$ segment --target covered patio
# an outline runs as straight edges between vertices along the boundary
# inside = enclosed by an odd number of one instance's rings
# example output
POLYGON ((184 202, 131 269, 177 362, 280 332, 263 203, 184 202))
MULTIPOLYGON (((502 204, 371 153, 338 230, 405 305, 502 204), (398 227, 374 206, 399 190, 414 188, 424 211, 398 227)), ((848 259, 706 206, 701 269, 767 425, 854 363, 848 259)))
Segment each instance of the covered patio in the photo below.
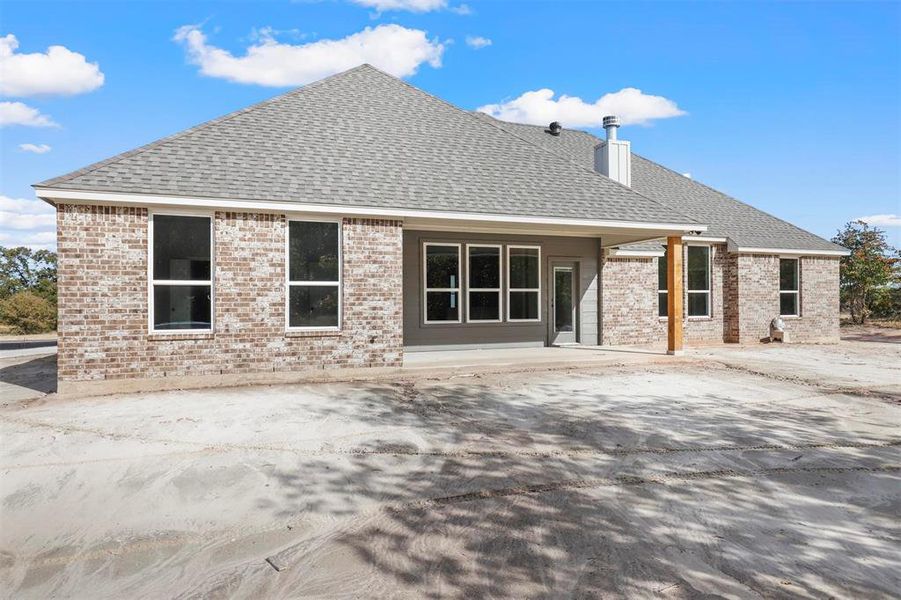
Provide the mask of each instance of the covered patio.
MULTIPOLYGON (((590 226, 567 223, 504 223, 487 219, 467 224, 420 217, 403 221, 403 336, 405 356, 413 356, 424 351, 435 352, 448 359, 456 355, 444 352, 463 350, 491 350, 579 346, 587 350, 601 346, 647 343, 607 338, 604 330, 605 256, 637 256, 646 261, 650 256, 663 256, 662 249, 623 253, 620 246, 666 241, 666 254, 676 259, 666 261, 666 314, 684 315, 683 240, 697 239, 704 226, 693 225, 598 222, 590 226)), ((677 355, 683 348, 683 319, 671 319, 666 324, 664 316, 660 321, 667 334, 654 349, 677 355)), ((615 294, 629 293, 632 287, 657 299, 657 282, 617 281, 615 294)), ((438 358, 412 358, 413 361, 435 362, 438 358)), ((630 318, 622 313, 613 318, 630 318)))

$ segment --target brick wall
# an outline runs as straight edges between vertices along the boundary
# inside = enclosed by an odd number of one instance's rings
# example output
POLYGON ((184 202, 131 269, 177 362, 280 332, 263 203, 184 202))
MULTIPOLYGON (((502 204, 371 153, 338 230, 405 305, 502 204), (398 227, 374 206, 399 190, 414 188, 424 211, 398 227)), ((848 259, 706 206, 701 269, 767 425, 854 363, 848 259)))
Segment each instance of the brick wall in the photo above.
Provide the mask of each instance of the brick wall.
POLYGON ((59 380, 66 381, 229 374, 334 367, 399 366, 402 362, 402 226, 399 220, 344 219, 342 226, 343 252, 343 315, 341 332, 285 332, 285 216, 259 213, 215 212, 213 223, 215 234, 215 331, 211 334, 148 334, 148 211, 140 208, 59 205, 58 212, 59 294, 59 380))
MULTIPOLYGON (((667 339, 667 321, 658 317, 658 258, 616 257, 604 256, 602 260, 602 343, 606 345, 635 344, 665 344, 667 339)), ((723 341, 726 327, 724 298, 727 294, 726 275, 729 258, 725 245, 711 245, 711 316, 707 318, 687 318, 687 289, 683 304, 684 342, 700 344, 723 341)), ((687 264, 687 246, 683 246, 683 264, 687 264)), ((683 272, 683 288, 687 288, 687 281, 683 272)))
POLYGON ((739 330, 739 257, 738 253, 724 253, 723 290, 723 320, 724 333, 723 342, 736 343, 740 341, 739 330))
MULTIPOLYGON (((801 257, 800 262, 801 313, 799 318, 785 317, 786 328, 792 342, 836 342, 839 338, 839 258, 801 257)), ((779 257, 771 255, 743 255, 737 257, 737 273, 739 305, 737 320, 738 341, 745 343, 758 341, 769 336, 769 323, 779 312, 779 257)))
POLYGON ((643 344, 657 343, 666 338, 666 323, 659 320, 657 292, 658 278, 656 258, 611 257, 604 255, 601 259, 601 307, 602 345, 643 344))
MULTIPOLYGON (((724 244, 711 246, 711 317, 706 319, 684 318, 684 339, 687 344, 726 342, 753 343, 769 336, 769 322, 779 313, 779 256, 729 253, 724 244)), ((666 320, 659 319, 657 309, 657 258, 606 257, 602 258, 602 340, 605 345, 632 344, 666 344, 666 320)), ((801 317, 785 318, 786 328, 793 342, 836 342, 839 337, 839 260, 835 258, 802 257, 800 265, 801 279, 801 317)))
POLYGON ((802 257, 800 262, 801 306, 801 316, 797 319, 790 319, 786 326, 796 341, 837 343, 840 337, 840 327, 839 314, 840 310, 839 287, 840 277, 839 273, 840 259, 823 257, 802 257))

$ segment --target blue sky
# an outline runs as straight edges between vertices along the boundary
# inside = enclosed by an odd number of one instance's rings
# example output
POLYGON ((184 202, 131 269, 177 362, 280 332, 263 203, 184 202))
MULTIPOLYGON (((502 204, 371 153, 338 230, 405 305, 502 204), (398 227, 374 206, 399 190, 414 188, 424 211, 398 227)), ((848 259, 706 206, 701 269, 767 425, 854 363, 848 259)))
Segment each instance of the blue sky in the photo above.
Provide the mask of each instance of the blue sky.
POLYGON ((568 125, 592 129, 603 112, 612 109, 629 116, 619 135, 639 153, 827 238, 850 219, 869 216, 901 247, 901 3, 736 3, 490 2, 446 0, 337 0, 281 2, 30 2, 4 1, 0 18, 0 122, 0 245, 52 244, 52 216, 34 200, 30 184, 58 175, 269 97, 365 59, 463 108, 485 108, 503 117, 544 122, 549 114, 568 125))

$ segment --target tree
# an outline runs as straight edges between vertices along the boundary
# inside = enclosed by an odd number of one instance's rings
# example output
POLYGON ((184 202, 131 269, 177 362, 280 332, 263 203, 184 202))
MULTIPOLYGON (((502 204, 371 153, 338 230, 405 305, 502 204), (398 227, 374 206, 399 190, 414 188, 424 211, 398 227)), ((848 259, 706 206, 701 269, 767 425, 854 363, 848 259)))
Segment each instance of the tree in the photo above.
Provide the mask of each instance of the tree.
POLYGON ((8 298, 18 292, 27 290, 45 299, 55 306, 57 291, 57 254, 48 250, 35 250, 25 247, 8 248, 0 246, 0 299, 8 298))
POLYGON ((832 241, 850 250, 850 255, 841 259, 840 268, 841 303, 849 308, 854 323, 863 324, 871 313, 878 294, 888 289, 889 284, 897 281, 897 252, 887 243, 884 232, 861 221, 854 221, 846 224, 844 228, 838 231, 832 241))
POLYGON ((0 322, 6 325, 16 334, 30 334, 41 333, 55 330, 57 323, 57 313, 56 306, 44 298, 28 290, 22 290, 0 301, 0 322))

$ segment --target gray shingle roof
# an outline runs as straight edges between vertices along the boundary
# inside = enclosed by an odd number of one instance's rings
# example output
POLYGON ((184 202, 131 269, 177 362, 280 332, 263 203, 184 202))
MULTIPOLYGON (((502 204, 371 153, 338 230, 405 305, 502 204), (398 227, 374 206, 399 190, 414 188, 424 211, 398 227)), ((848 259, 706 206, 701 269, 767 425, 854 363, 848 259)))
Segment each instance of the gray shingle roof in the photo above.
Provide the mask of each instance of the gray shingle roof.
MULTIPOLYGON (((645 158, 632 153, 632 188, 638 192, 708 225, 704 237, 728 237, 740 247, 837 251, 843 248, 813 234, 645 158)), ((497 123, 502 127, 522 137, 556 152, 585 167, 594 168, 594 147, 602 140, 587 132, 563 128, 559 136, 552 136, 544 131, 544 127, 504 122, 479 114, 480 118, 497 123)))
POLYGON ((364 65, 63 176, 37 184, 48 188, 272 201, 289 201, 317 204, 645 222, 692 224, 698 222, 677 210, 608 179, 554 151, 526 140, 496 123, 473 115, 369 66, 364 65))

